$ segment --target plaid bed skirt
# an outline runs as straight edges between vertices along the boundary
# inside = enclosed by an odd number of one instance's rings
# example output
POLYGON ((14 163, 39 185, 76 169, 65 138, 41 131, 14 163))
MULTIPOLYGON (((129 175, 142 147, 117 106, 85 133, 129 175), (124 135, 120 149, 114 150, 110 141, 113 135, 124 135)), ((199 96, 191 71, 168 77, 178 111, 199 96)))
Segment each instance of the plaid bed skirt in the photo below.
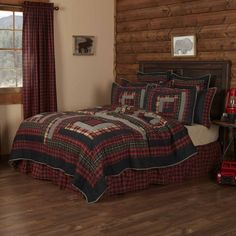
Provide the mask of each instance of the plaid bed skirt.
MULTIPOLYGON (((185 180, 198 177, 205 176, 210 172, 215 164, 220 160, 221 152, 221 148, 218 142, 213 143, 201 146, 197 146, 198 154, 192 157, 177 165, 170 167, 158 169, 144 170, 127 170, 123 171, 120 175, 116 176, 111 176, 107 177, 107 181, 108 185, 106 190, 105 195, 111 195, 123 193, 145 189, 154 184, 167 184, 183 182, 185 180)), ((45 165, 26 160, 18 161, 17 169, 18 168, 20 172, 31 175, 32 177, 43 180, 48 180, 60 186, 60 188, 65 189, 72 190, 77 192, 82 195, 72 184, 72 177, 64 174, 64 172, 56 169, 52 169, 45 165)))

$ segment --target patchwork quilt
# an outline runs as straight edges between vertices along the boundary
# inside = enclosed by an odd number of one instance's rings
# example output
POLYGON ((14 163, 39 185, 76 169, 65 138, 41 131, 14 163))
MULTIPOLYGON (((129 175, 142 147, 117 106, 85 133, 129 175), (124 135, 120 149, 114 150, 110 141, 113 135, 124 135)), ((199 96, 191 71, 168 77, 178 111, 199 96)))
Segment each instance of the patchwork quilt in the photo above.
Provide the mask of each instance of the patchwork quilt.
POLYGON ((134 110, 127 107, 106 107, 97 109, 83 110, 76 112, 68 112, 46 113, 39 114, 23 121, 18 130, 14 141, 10 161, 13 164, 20 160, 28 160, 44 164, 52 168, 59 169, 68 175, 73 176, 73 185, 79 189, 84 195, 88 202, 94 202, 98 200, 106 190, 106 177, 112 175, 118 175, 126 169, 130 169, 141 170, 155 168, 162 168, 178 164, 196 153, 196 149, 188 135, 186 128, 179 122, 175 120, 162 117, 155 113, 147 112, 140 110, 134 110))

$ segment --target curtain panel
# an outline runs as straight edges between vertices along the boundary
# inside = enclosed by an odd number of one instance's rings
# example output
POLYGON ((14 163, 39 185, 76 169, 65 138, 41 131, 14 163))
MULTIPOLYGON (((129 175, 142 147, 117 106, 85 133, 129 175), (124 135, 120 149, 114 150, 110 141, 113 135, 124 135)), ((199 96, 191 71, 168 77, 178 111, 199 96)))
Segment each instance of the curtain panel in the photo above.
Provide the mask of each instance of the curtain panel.
POLYGON ((23 3, 23 36, 22 40, 23 60, 23 102, 24 118, 27 118, 36 114, 44 112, 52 112, 57 111, 56 80, 55 67, 54 38, 54 24, 53 20, 54 8, 54 3, 48 3, 28 2, 29 1, 23 3))

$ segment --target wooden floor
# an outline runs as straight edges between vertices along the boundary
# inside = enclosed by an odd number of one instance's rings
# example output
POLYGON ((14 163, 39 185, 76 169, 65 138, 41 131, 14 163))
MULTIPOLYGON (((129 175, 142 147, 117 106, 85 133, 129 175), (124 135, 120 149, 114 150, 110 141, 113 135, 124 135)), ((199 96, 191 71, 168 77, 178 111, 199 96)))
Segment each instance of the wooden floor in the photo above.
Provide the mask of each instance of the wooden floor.
POLYGON ((117 235, 121 236, 125 235, 153 235, 157 236, 192 235, 208 236, 229 235, 236 235, 236 187, 232 186, 220 186, 208 179, 196 180, 173 186, 155 186, 148 190, 116 196, 111 198, 102 200, 94 204, 87 204, 85 200, 72 193, 61 190, 56 186, 48 182, 35 180, 30 177, 20 174, 12 169, 4 162, 0 160, 0 236, 17 236, 40 235, 44 236, 55 235, 64 236, 77 235, 82 236, 117 235))

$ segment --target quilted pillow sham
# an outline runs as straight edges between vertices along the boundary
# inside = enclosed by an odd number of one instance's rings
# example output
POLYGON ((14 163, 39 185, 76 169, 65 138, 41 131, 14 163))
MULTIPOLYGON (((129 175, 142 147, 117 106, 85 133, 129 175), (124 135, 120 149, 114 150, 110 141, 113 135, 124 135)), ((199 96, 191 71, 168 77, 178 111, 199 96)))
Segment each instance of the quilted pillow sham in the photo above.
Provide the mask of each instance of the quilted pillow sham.
POLYGON ((141 88, 139 87, 154 88, 164 86, 166 85, 161 85, 157 83, 153 82, 134 82, 121 78, 120 81, 121 86, 126 87, 137 87, 141 88))
POLYGON ((209 128, 211 124, 210 113, 213 100, 216 93, 217 89, 216 87, 212 87, 207 90, 199 91, 198 94, 195 110, 194 117, 194 123, 202 124, 203 125, 209 128))
POLYGON ((170 78, 170 72, 151 72, 147 73, 138 71, 137 74, 137 78, 141 81, 145 81, 158 84, 161 85, 162 85, 168 82, 170 78))
POLYGON ((126 87, 144 87, 148 84, 145 82, 129 81, 129 80, 122 78, 120 78, 120 82, 121 86, 126 87))
POLYGON ((194 78, 188 77, 186 77, 180 76, 174 73, 173 72, 170 76, 171 82, 171 87, 182 86, 182 87, 187 86, 196 86, 198 92, 199 91, 204 90, 204 89, 208 89, 209 87, 211 75, 209 74, 198 77, 192 77, 194 78))
POLYGON ((123 105, 133 106, 137 109, 141 108, 142 109, 143 108, 144 100, 145 95, 146 87, 123 87, 115 83, 113 83, 112 88, 111 100, 111 104, 114 105, 125 106, 123 105))
POLYGON ((145 102, 144 106, 146 110, 155 112, 167 117, 171 118, 176 119, 182 123, 188 125, 192 125, 193 121, 194 110, 196 101, 196 88, 184 89, 163 88, 149 89, 145 98, 145 102))

